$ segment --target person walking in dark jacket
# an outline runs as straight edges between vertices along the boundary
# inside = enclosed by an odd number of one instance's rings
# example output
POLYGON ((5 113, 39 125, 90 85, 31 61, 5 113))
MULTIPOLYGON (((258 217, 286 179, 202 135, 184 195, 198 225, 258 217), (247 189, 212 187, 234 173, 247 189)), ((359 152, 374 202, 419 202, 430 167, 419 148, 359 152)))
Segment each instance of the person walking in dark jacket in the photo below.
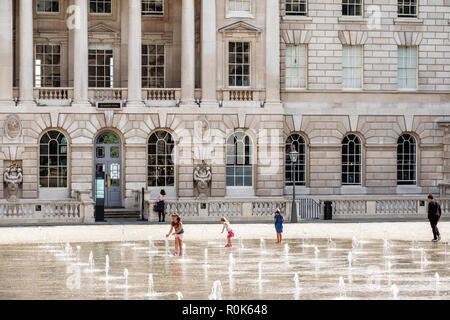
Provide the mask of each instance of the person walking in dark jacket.
POLYGON ((428 219, 430 223, 434 237, 432 241, 436 242, 442 239, 441 238, 437 225, 439 220, 441 216, 441 209, 440 204, 433 200, 433 196, 429 194, 428 199, 428 219))

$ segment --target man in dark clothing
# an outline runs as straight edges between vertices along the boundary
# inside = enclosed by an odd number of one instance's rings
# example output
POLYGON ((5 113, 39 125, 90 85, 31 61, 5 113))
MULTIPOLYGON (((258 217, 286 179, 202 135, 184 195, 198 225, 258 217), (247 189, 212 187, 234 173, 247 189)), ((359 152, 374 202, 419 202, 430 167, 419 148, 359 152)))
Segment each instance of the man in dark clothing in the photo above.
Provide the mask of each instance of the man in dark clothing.
POLYGON ((433 200, 433 196, 429 194, 428 199, 428 219, 430 222, 434 237, 433 242, 436 242, 442 239, 441 238, 439 231, 437 227, 437 224, 441 216, 441 209, 440 204, 433 200))

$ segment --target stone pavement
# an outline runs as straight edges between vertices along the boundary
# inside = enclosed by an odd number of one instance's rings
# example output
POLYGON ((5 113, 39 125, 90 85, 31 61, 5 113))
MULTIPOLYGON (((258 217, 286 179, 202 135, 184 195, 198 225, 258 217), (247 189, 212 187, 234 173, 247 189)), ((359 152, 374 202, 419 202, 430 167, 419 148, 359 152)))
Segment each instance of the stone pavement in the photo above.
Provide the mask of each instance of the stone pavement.
MULTIPOLYGON (((106 224, 86 225, 18 226, 0 227, 0 244, 13 244, 51 242, 103 242, 124 240, 129 241, 141 241, 146 240, 150 237, 154 240, 164 240, 170 224, 157 224, 139 223, 135 222, 131 224, 106 224)), ((412 221, 394 222, 390 221, 376 222, 335 222, 328 221, 321 223, 312 223, 284 224, 284 239, 315 238, 326 238, 330 236, 334 239, 351 239, 355 236, 359 239, 377 239, 430 241, 432 237, 431 227, 427 221, 412 221)), ((226 234, 221 234, 222 224, 185 224, 185 241, 208 241, 221 239, 225 241, 226 234)), ((231 224, 237 239, 276 239, 274 227, 271 223, 231 224)), ((448 242, 450 238, 450 221, 441 221, 438 226, 441 233, 443 242, 448 242)))

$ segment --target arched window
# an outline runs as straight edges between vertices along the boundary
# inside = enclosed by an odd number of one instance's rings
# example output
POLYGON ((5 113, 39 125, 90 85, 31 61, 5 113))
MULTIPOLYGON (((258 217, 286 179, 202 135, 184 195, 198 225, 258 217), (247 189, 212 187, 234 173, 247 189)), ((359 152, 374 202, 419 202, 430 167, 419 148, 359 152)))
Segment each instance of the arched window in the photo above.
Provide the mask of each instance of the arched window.
POLYGON ((174 170, 174 157, 173 153, 175 144, 172 136, 169 132, 162 130, 158 130, 151 135, 148 142, 148 186, 154 187, 165 186, 174 186, 175 177, 174 170))
POLYGON ((285 150, 285 182, 286 186, 292 186, 294 180, 296 183, 296 185, 306 185, 306 146, 304 138, 298 134, 292 134, 286 139, 285 150), (294 169, 294 164, 290 158, 289 151, 290 153, 293 147, 299 154, 294 169))
POLYGON ((347 185, 357 185, 361 184, 361 167, 362 162, 361 141, 355 134, 350 134, 345 136, 342 142, 342 184, 347 185))
POLYGON ((230 136, 227 141, 226 150, 226 186, 243 186, 247 187, 252 186, 252 144, 249 136, 243 132, 239 131, 230 136))
POLYGON ((40 140, 40 154, 39 181, 40 187, 51 188, 67 188, 68 150, 67 140, 64 135, 58 131, 53 130, 45 133, 40 140))
POLYGON ((417 156, 416 147, 416 141, 414 137, 408 134, 404 134, 399 137, 397 144, 397 181, 398 185, 416 185, 416 154, 417 156))

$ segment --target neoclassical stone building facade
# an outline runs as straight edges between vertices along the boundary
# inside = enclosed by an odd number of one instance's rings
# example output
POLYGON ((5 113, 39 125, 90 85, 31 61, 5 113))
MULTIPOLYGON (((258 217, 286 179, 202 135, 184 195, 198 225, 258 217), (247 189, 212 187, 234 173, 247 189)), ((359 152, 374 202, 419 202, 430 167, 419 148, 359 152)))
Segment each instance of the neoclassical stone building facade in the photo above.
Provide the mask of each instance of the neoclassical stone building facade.
MULTIPOLYGON (((81 192, 92 198, 96 171, 105 171, 107 179, 107 207, 133 207, 136 191, 145 188, 154 197, 164 188, 170 198, 194 199, 198 196, 193 177, 193 168, 204 160, 211 169, 212 177, 208 196, 212 198, 282 198, 291 195, 293 179, 301 196, 392 197, 447 193, 445 186, 450 180, 450 4, 448 0, 426 1, 368 0, 362 1, 301 0, 3 0, 0 4, 0 165, 2 171, 15 163, 23 167, 22 199, 71 199, 81 192), (294 147, 300 154, 294 167, 288 154, 294 147)), ((7 198, 7 191, 3 182, 0 186, 0 198, 7 198)))

